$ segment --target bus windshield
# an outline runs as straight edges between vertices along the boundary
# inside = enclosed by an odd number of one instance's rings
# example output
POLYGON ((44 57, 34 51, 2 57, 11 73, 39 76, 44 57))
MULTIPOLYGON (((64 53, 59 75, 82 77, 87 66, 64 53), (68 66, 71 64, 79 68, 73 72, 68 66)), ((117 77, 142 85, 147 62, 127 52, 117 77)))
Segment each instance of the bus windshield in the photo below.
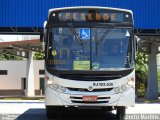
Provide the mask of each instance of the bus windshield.
POLYGON ((132 40, 132 29, 128 28, 108 28, 98 27, 86 28, 76 27, 72 29, 69 27, 52 27, 54 28, 49 28, 48 34, 48 38, 47 51, 48 52, 47 57, 47 66, 54 69, 59 70, 114 70, 127 69, 133 67, 132 40))

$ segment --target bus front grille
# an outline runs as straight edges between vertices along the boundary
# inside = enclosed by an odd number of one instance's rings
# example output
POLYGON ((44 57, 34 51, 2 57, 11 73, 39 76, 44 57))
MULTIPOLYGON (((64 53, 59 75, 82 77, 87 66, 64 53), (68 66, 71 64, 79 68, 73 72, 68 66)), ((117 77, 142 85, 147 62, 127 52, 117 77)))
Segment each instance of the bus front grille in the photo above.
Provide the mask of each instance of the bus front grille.
POLYGON ((72 91, 85 92, 103 92, 110 91, 114 88, 106 88, 94 89, 91 91, 87 90, 89 89, 83 88, 75 88, 67 87, 68 90, 72 91))
POLYGON ((71 75, 67 74, 60 74, 62 75, 58 75, 56 76, 64 79, 74 80, 85 81, 98 81, 113 80, 119 79, 124 76, 120 75, 115 75, 109 74, 111 75, 107 74, 109 75, 102 74, 104 75, 93 75, 95 74, 91 75, 86 75, 80 74, 76 75, 72 74, 71 75))

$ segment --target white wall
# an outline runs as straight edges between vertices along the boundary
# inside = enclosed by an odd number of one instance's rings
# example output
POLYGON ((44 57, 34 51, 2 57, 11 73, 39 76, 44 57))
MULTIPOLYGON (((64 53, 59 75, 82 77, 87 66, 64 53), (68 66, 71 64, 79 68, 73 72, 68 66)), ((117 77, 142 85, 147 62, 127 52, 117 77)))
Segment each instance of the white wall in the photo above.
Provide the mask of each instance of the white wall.
POLYGON ((39 75, 39 70, 44 70, 44 61, 40 60, 37 60, 33 62, 34 66, 34 73, 35 85, 35 89, 40 89, 40 88, 39 84, 40 86, 39 80, 40 82, 39 78, 41 77, 44 77, 44 75, 39 75))
MULTIPOLYGON (((21 61, 17 60, 15 61, 11 60, 13 61, 0 61, 0 70, 7 70, 8 72, 8 74, 6 75, 0 75, 0 90, 19 89, 21 89, 21 80, 22 78, 26 78, 26 65, 27 61, 25 60, 21 61)), ((34 71, 35 85, 35 89, 39 89, 39 77, 43 77, 43 75, 39 75, 39 70, 44 70, 44 61, 40 61, 42 60, 38 61, 34 61, 34 71)))

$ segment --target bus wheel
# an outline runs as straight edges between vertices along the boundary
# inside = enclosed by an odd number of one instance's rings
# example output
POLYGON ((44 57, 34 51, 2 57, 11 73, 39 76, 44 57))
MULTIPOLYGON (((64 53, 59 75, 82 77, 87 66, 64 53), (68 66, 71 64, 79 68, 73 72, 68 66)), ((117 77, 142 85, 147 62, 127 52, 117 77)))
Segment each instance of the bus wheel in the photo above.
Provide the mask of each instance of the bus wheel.
POLYGON ((57 107, 55 106, 46 106, 46 110, 47 118, 50 119, 58 117, 57 116, 57 107))
POLYGON ((119 107, 117 107, 117 112, 116 116, 118 120, 124 120, 125 118, 126 112, 126 108, 123 106, 119 107))

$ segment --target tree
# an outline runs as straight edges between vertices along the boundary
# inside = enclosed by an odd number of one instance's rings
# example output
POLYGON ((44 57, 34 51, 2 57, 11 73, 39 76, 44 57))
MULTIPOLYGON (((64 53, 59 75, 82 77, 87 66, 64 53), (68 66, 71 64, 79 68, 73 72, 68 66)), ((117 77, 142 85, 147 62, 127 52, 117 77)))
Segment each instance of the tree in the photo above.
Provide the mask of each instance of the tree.
POLYGON ((160 68, 158 71, 158 85, 159 95, 160 97, 160 68))
POLYGON ((144 97, 147 90, 147 86, 148 72, 148 65, 147 67, 148 61, 148 55, 147 53, 139 52, 138 51, 136 58, 136 92, 138 96, 144 97))
POLYGON ((33 58, 35 60, 44 60, 45 56, 45 54, 43 53, 35 52, 33 58))
POLYGON ((8 55, 10 54, 5 54, 1 53, 0 56, 0 60, 22 60, 23 58, 18 56, 8 55))

